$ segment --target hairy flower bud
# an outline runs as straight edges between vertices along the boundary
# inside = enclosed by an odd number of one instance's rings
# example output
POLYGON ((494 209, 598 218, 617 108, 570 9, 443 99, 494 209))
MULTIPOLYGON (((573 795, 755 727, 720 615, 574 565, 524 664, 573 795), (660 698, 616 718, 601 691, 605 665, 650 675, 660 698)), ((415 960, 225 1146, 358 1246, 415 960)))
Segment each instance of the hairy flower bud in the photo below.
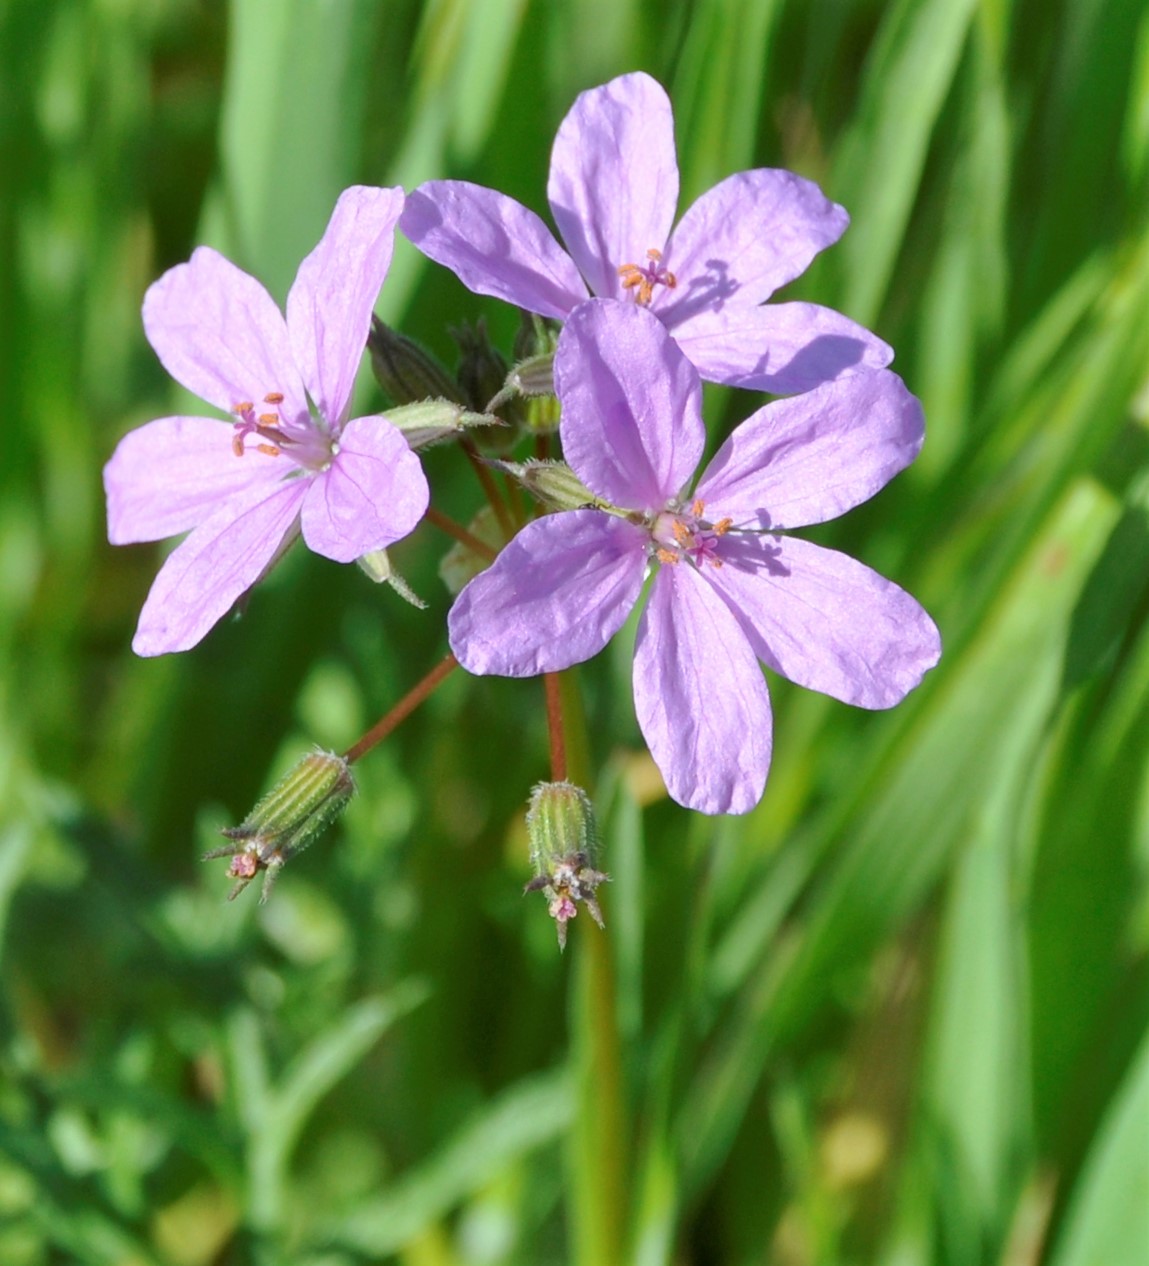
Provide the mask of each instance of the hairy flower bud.
POLYGON ((446 370, 427 352, 412 340, 373 316, 367 342, 372 368, 377 381, 388 397, 398 406, 441 396, 463 406, 466 401, 446 370))
POLYGON ((472 412, 452 400, 442 399, 425 399, 389 409, 381 415, 401 432, 412 450, 418 450, 447 439, 471 427, 501 425, 499 419, 489 415, 472 412))
POLYGON ((590 491, 566 463, 559 461, 543 461, 531 459, 521 463, 505 462, 492 463, 519 482, 526 490, 550 510, 569 510, 591 507, 609 510, 607 504, 590 491))
POLYGON ((491 343, 485 320, 481 318, 472 325, 466 324, 451 329, 450 333, 460 349, 460 361, 455 375, 464 398, 475 410, 484 410, 487 402, 499 391, 507 373, 507 360, 491 343))
POLYGON ((266 902, 273 880, 287 860, 304 848, 341 813, 356 791, 348 761, 336 754, 317 750, 304 757, 256 806, 240 826, 222 830, 229 843, 204 855, 204 861, 229 855, 232 859, 227 874, 238 881, 228 896, 233 900, 261 870, 265 873, 260 901, 266 902))
POLYGON ((581 900, 600 929, 604 926, 601 910, 595 896, 596 888, 610 877, 594 868, 598 849, 597 827, 589 797, 582 789, 568 782, 552 782, 538 784, 533 790, 526 818, 534 878, 525 886, 524 892, 542 891, 548 900, 549 913, 555 919, 560 950, 566 947, 567 923, 577 914, 577 903, 581 900))

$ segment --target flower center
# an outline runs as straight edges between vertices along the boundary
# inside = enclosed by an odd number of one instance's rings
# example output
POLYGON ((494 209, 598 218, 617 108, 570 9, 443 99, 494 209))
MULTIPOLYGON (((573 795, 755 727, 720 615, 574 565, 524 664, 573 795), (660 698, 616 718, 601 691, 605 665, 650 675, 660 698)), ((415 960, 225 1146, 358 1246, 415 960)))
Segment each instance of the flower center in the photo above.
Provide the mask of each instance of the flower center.
POLYGON ((646 307, 651 303, 655 286, 663 285, 672 290, 677 286, 676 276, 662 265, 662 252, 654 247, 646 251, 648 263, 642 266, 632 263, 624 263, 617 269, 623 288, 632 291, 637 304, 646 307))
POLYGON ((651 552, 662 563, 674 565, 685 559, 700 568, 705 561, 714 567, 721 567, 722 561, 717 555, 717 541, 729 532, 733 521, 728 517, 712 523, 703 517, 705 507, 701 500, 695 500, 688 509, 668 509, 658 514, 650 524, 651 552))
POLYGON ((238 458, 250 450, 270 457, 278 457, 286 451, 288 456, 299 465, 317 471, 327 469, 338 450, 336 445, 314 425, 302 428, 287 421, 280 412, 285 398, 282 392, 272 391, 264 395, 259 413, 251 401, 240 402, 232 406, 232 412, 240 419, 233 424, 231 447, 238 458), (258 438, 251 446, 246 442, 250 435, 258 438))

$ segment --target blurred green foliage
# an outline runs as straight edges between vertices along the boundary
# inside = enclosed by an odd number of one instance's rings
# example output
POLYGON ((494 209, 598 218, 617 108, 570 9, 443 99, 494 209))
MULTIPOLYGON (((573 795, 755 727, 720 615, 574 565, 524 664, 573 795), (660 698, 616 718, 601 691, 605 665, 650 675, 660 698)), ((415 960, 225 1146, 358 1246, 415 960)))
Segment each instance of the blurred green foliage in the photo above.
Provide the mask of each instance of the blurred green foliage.
MULTIPOLYGON (((0 1258, 6 1265, 402 1262, 407 1266, 895 1263, 899 1266, 1138 1266, 1149 1258, 1149 22, 1142 0, 568 0, 233 0, 4 0, 0 5, 0 362, 6 407, 0 466, 0 1258), (685 202, 727 172, 779 164, 813 177, 852 213, 852 229, 793 290, 868 323, 898 349, 897 368, 927 407, 923 458, 871 504, 818 533, 908 586, 938 618, 947 648, 941 667, 893 714, 863 714, 776 681, 776 761, 762 806, 741 820, 694 818, 660 796, 632 719, 625 645, 583 670, 607 853, 609 943, 580 918, 562 960, 541 904, 518 896, 528 872, 521 808, 548 761, 539 685, 455 676, 359 769, 362 794, 329 837, 289 867, 269 905, 223 903, 226 877, 196 860, 309 743, 345 748, 442 653, 441 540, 427 527, 395 554, 429 613, 300 550, 261 587, 245 615, 184 656, 139 662, 128 641, 161 551, 105 545, 99 470, 120 434, 176 402, 138 324, 147 282, 207 240, 283 293, 344 185, 460 176, 498 186, 542 212, 550 137, 576 92, 636 67, 657 75, 675 100, 685 202), (616 996, 595 1010, 592 980, 609 968, 616 996)), ((447 327, 485 314, 505 345, 516 321, 401 245, 378 311, 449 358, 447 327)), ((438 451, 426 463, 444 502, 465 519, 480 497, 438 451)), ((753 397, 717 390, 708 397, 716 435, 755 408, 753 397)))

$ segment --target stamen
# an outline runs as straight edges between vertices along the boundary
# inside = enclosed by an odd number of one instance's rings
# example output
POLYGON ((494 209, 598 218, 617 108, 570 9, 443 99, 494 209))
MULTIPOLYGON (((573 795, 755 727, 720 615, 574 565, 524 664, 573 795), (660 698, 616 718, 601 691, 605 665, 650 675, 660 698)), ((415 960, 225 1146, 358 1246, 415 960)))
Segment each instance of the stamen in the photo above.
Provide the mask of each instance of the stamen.
POLYGON ((265 443, 256 445, 257 451, 268 456, 277 457, 281 455, 281 450, 273 445, 265 443))
POLYGON ((648 262, 644 267, 631 263, 624 263, 617 269, 623 289, 635 291, 635 301, 640 306, 649 306, 653 298, 655 285, 663 285, 672 290, 677 286, 676 276, 661 265, 662 252, 656 248, 650 248, 645 252, 648 262))
POLYGON ((713 530, 716 535, 720 537, 726 535, 733 525, 733 519, 730 517, 725 517, 713 525, 713 530))
POLYGON ((264 426, 275 426, 280 420, 278 415, 274 413, 265 413, 258 416, 259 423, 264 426))
POLYGON ((701 518, 705 509, 704 502, 700 499, 695 499, 692 504, 691 509, 691 514, 697 518, 701 518))
POLYGON ((270 392, 264 396, 264 402, 273 405, 280 405, 284 400, 284 395, 280 392, 270 392))
POLYGON ((233 452, 236 457, 242 457, 245 451, 245 447, 243 443, 243 432, 237 429, 232 438, 232 446, 233 452))
POLYGON ((232 412, 240 416, 253 411, 254 407, 253 403, 249 401, 245 401, 233 405, 232 412))
POLYGON ((659 548, 656 552, 656 556, 663 564, 675 565, 679 563, 680 559, 680 555, 666 548, 659 548))

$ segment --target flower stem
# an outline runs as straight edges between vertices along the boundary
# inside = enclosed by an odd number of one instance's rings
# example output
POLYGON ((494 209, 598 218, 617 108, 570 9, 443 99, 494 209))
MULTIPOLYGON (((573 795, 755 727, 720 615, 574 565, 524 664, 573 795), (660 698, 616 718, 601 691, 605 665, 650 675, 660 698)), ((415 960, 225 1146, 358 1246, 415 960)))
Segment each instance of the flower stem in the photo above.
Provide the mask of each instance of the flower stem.
POLYGON ((344 753, 344 758, 349 764, 353 763, 387 737, 413 711, 427 698, 459 663, 453 654, 449 654, 380 719, 372 728, 344 753))
POLYGON ((544 677, 547 710, 548 730, 551 754, 551 776, 553 781, 559 782, 567 780, 567 768, 566 747, 563 723, 562 688, 561 679, 559 673, 546 673, 544 677))
POLYGON ((481 557, 493 559, 497 556, 498 551, 442 512, 429 506, 425 513, 426 519, 442 531, 467 547, 481 557))
POLYGON ((470 440, 460 440, 460 446, 471 464, 504 534, 506 540, 510 540, 515 534, 516 526, 508 509, 506 501, 499 489, 490 470, 470 440))
MULTIPOLYGON (((571 1186, 570 1208, 571 1260, 578 1266, 621 1266, 625 1256, 628 1217, 629 1131, 624 1089, 616 991, 615 966, 608 914, 606 931, 583 919, 571 997, 571 1041, 577 1109, 568 1145, 571 1186)), ((561 711, 565 753, 572 780, 591 793, 591 771, 584 713, 575 675, 569 670, 560 675, 561 711)))

